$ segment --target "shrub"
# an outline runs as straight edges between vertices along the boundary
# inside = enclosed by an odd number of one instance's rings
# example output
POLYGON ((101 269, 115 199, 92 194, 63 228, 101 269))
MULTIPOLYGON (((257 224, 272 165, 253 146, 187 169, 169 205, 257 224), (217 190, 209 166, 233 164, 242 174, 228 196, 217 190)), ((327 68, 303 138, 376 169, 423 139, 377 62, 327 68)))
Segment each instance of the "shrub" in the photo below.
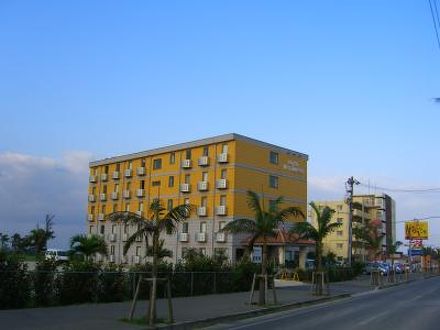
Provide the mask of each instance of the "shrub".
POLYGON ((33 305, 38 306, 48 306, 53 305, 57 303, 56 276, 56 269, 57 265, 54 260, 45 260, 45 258, 40 257, 37 263, 35 271, 32 273, 33 293, 34 298, 33 301, 33 305))
POLYGON ((8 253, 4 251, 0 251, 0 309, 15 308, 22 308, 30 306, 31 289, 29 283, 29 277, 27 273, 27 266, 24 264, 22 259, 17 255, 8 253))

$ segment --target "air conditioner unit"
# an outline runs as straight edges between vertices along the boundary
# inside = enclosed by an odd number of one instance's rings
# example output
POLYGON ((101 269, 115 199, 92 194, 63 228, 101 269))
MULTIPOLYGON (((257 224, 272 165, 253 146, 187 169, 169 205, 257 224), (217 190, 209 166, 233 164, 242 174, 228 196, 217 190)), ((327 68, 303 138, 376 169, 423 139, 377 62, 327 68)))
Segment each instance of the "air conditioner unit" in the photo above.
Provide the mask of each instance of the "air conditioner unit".
POLYGON ((114 180, 115 179, 119 179, 119 171, 114 171, 112 176, 114 180))
POLYGON ((144 189, 137 189, 137 197, 143 197, 144 195, 144 189))
POLYGON ((227 187, 227 180, 225 179, 220 179, 216 180, 216 188, 219 189, 226 189, 227 187))
POLYGON ((108 174, 106 173, 102 173, 101 176, 101 181, 107 181, 108 177, 108 174))
POLYGON ((209 157, 207 156, 203 156, 199 158, 198 163, 199 166, 208 166, 209 164, 209 157))
POLYGON ((123 196, 125 199, 129 199, 130 197, 130 191, 128 190, 124 190, 123 195, 123 196))
POLYGON ((101 193, 100 196, 100 200, 102 201, 106 201, 107 198, 105 193, 101 193))
POLYGON ((88 197, 88 201, 91 202, 95 202, 95 196, 93 195, 89 195, 88 197))
POLYGON ((125 177, 131 177, 132 175, 132 170, 130 169, 126 169, 124 173, 125 175, 125 177))
POLYGON ((188 242, 189 238, 189 237, 188 233, 180 233, 180 242, 188 242))
POLYGON ((206 232, 201 232, 197 233, 197 241, 200 242, 206 242, 207 238, 207 236, 206 232))
POLYGON ((186 192, 184 193, 190 192, 191 188, 190 190, 190 184, 186 183, 184 183, 180 185, 180 188, 181 192, 186 192))
POLYGON ((94 175, 90 175, 89 178, 89 182, 94 183, 96 182, 96 176, 94 175))
POLYGON ((208 181, 201 181, 199 182, 198 183, 198 190, 201 191, 207 191, 208 189, 208 181))
POLYGON ((226 233, 222 232, 218 232, 216 235, 216 241, 219 242, 226 242, 226 233))
POLYGON ((138 264, 140 263, 140 256, 133 256, 133 263, 138 264))
POLYGON ((115 255, 109 255, 109 261, 110 263, 114 263, 115 261, 115 255))
POLYGON ((183 160, 182 161, 182 168, 191 168, 191 159, 185 159, 183 160))
POLYGON ((216 214, 220 216, 223 216, 227 214, 227 211, 226 206, 222 205, 224 206, 220 206, 216 207, 216 214))
POLYGON ((137 170, 137 174, 138 176, 142 176, 145 175, 145 167, 138 167, 137 170))
POLYGON ((197 212, 198 216, 206 216, 207 214, 207 208, 204 206, 200 207, 198 207, 197 212))
POLYGON ((228 154, 226 153, 222 153, 217 156, 217 161, 220 163, 227 163, 228 161, 228 154))
POLYGON ((112 195, 111 196, 113 200, 117 200, 118 198, 118 192, 112 192, 112 195))

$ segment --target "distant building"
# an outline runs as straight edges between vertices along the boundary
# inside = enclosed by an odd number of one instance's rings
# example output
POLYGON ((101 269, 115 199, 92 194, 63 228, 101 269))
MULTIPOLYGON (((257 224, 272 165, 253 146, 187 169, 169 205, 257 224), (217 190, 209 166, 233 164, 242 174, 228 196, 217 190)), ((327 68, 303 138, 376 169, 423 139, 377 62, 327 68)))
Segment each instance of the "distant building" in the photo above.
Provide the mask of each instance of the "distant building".
MULTIPOLYGON (((247 191, 251 190, 264 195, 265 206, 268 207, 271 201, 281 196, 285 196, 285 203, 281 206, 299 206, 306 214, 307 204, 307 167, 308 155, 236 134, 227 134, 214 137, 96 161, 90 163, 90 170, 87 225, 88 232, 103 235, 109 246, 108 262, 133 264, 142 262, 145 255, 145 245, 141 240, 131 247, 125 257, 122 252, 124 243, 136 228, 116 223, 105 222, 106 215, 116 211, 131 211, 143 216, 148 216, 147 212, 152 199, 159 198, 168 209, 179 204, 188 203, 195 206, 188 221, 180 225, 177 234, 169 235, 164 233, 165 246, 173 252, 172 262, 177 262, 189 247, 207 255, 223 252, 234 262, 243 255, 246 236, 240 235, 231 235, 220 231, 226 223, 234 219, 254 216, 247 204, 247 191)), ((291 247, 286 251, 295 251, 291 247)))
MULTIPOLYGON (((388 245, 396 243, 396 226, 395 201, 389 196, 385 194, 371 195, 357 195, 353 196, 353 228, 357 227, 363 227, 368 222, 374 220, 379 223, 378 232, 382 239, 381 249, 382 253, 386 253, 388 245)), ((324 254, 331 252, 335 254, 338 261, 345 262, 348 260, 349 228, 349 208, 343 199, 338 201, 315 201, 315 204, 321 207, 328 206, 336 211, 333 216, 333 221, 341 223, 341 227, 337 230, 329 234, 324 240, 324 254)), ((355 236, 352 236, 352 252, 353 260, 364 261, 368 259, 368 252, 363 243, 358 240, 355 236)), ((314 212, 309 211, 309 216, 313 224, 316 224, 316 218, 314 212)))

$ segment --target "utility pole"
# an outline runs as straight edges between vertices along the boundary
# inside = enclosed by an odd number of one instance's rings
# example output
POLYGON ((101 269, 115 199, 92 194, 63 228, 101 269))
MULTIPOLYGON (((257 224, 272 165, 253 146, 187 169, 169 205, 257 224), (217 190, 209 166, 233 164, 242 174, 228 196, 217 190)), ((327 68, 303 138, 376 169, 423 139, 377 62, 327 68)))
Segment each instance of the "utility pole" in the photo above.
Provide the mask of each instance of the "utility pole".
POLYGON ((353 208, 353 187, 356 183, 357 186, 360 182, 356 180, 352 175, 347 181, 345 184, 346 192, 347 194, 346 201, 349 207, 349 212, 348 233, 348 264, 351 268, 352 264, 352 230, 353 208))

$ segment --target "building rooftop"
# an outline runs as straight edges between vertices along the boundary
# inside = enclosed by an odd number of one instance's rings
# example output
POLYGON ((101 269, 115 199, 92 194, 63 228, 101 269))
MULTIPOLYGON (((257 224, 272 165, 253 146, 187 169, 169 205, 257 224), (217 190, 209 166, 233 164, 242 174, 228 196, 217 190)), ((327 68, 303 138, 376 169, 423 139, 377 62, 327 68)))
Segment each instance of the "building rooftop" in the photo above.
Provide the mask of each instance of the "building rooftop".
POLYGON ((308 155, 289 149, 251 138, 246 136, 234 133, 226 134, 203 139, 196 140, 189 142, 171 145, 163 147, 148 150, 140 152, 106 158, 88 163, 91 167, 125 161, 142 157, 143 157, 181 150, 183 149, 192 148, 205 145, 218 143, 235 140, 240 140, 245 141, 269 148, 300 157, 308 161, 308 155))

